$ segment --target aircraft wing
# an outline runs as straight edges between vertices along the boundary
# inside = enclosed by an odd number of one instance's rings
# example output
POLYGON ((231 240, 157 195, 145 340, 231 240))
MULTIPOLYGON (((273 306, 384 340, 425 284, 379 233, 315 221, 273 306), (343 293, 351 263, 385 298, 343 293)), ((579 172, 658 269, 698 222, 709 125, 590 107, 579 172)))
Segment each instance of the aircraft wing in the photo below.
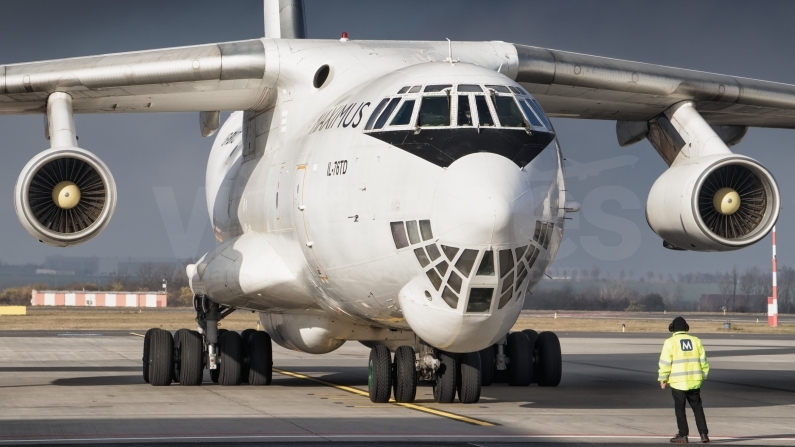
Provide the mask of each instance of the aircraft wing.
POLYGON ((518 55, 518 69, 516 80, 538 99, 546 112, 551 116, 624 121, 649 121, 675 103, 686 100, 694 101, 699 112, 709 124, 785 128, 795 128, 795 85, 786 84, 614 59, 521 45, 515 45, 518 55))
POLYGON ((265 82, 265 49, 261 39, 235 42, 85 57, 40 62, 0 65, 0 114, 41 114, 46 112, 46 102, 49 95, 57 90, 72 95, 74 111, 85 113, 110 112, 143 112, 245 110, 257 108, 268 91, 265 82))

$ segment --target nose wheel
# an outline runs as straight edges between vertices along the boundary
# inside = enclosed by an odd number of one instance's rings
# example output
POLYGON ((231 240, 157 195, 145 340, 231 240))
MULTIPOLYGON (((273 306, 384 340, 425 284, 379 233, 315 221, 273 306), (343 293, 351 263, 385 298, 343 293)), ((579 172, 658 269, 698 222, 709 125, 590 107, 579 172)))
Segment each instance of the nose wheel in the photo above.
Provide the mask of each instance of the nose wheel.
POLYGON ((560 343, 556 334, 552 332, 546 332, 538 333, 530 328, 521 332, 510 333, 502 340, 496 344, 485 349, 480 352, 484 370, 490 370, 491 378, 486 373, 483 385, 488 387, 492 383, 507 383, 512 386, 524 386, 534 383, 544 387, 555 387, 559 385, 562 378, 562 357, 560 343))

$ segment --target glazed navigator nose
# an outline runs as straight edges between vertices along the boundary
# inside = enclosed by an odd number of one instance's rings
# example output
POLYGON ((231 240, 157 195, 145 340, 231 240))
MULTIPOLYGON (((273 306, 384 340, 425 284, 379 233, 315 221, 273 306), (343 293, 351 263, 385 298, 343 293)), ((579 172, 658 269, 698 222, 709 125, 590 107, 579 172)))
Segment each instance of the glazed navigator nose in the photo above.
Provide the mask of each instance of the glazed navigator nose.
POLYGON ((521 310, 523 289, 519 286, 527 275, 527 269, 517 267, 526 253, 535 227, 533 212, 536 206, 527 173, 507 158, 493 153, 479 153, 466 156, 453 163, 442 176, 434 195, 432 217, 437 246, 445 254, 403 287, 399 295, 402 311, 408 323, 418 336, 433 346, 452 352, 472 352, 485 348, 506 334, 521 310))

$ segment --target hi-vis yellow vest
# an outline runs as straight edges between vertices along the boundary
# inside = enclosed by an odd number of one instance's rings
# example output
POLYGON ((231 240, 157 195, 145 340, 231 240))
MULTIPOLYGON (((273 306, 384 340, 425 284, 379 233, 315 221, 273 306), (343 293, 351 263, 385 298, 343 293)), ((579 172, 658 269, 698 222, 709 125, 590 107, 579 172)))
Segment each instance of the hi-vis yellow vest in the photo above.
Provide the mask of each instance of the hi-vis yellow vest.
POLYGON ((672 388, 680 390, 690 390, 700 388, 702 381, 706 379, 709 371, 709 366, 703 346, 699 339, 683 331, 674 333, 674 335, 665 341, 659 360, 659 366, 658 381, 668 383, 672 388))

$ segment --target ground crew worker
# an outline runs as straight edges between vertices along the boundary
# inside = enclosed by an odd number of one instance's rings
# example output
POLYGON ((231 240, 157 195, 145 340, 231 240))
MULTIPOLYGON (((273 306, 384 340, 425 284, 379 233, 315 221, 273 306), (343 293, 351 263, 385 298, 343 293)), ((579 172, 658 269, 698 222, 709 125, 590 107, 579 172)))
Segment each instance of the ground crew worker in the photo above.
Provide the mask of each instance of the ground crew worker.
POLYGON ((675 334, 665 341, 659 360, 659 370, 658 379, 661 389, 665 389, 666 384, 670 385, 675 405, 675 411, 678 428, 678 434, 670 439, 671 443, 688 443, 689 428, 686 417, 685 406, 685 401, 688 401, 694 413, 698 430, 701 437, 701 441, 705 443, 709 442, 707 426, 700 395, 700 388, 703 380, 707 378, 709 367, 703 345, 697 337, 687 334, 689 327, 684 318, 676 317, 669 326, 669 331, 675 334))

